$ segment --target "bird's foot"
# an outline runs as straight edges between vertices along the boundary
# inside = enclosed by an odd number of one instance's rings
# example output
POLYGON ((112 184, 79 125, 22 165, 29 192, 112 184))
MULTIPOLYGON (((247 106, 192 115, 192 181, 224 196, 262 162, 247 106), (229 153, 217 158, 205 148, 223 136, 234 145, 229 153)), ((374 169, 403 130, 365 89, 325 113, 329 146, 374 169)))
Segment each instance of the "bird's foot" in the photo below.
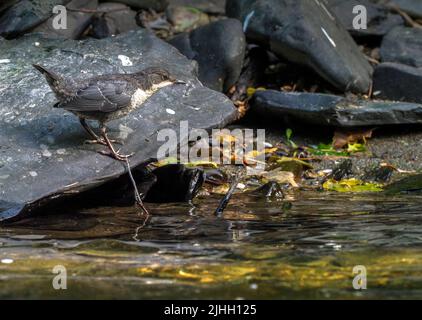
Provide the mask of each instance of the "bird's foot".
POLYGON ((84 144, 100 144, 106 146, 107 146, 107 144, 104 140, 98 139, 94 140, 94 139, 92 140, 86 140, 85 139, 84 144))
POLYGON ((123 155, 117 152, 107 151, 103 150, 98 152, 103 155, 108 156, 119 161, 122 161, 126 162, 128 158, 132 157, 135 154, 133 153, 132 153, 128 155, 123 155))
MULTIPOLYGON (((85 140, 84 143, 87 144, 98 144, 106 146, 108 146, 106 142, 102 139, 93 139, 91 140, 85 140)), ((110 140, 111 143, 120 144, 118 145, 123 145, 124 143, 122 141, 118 140, 110 140)))

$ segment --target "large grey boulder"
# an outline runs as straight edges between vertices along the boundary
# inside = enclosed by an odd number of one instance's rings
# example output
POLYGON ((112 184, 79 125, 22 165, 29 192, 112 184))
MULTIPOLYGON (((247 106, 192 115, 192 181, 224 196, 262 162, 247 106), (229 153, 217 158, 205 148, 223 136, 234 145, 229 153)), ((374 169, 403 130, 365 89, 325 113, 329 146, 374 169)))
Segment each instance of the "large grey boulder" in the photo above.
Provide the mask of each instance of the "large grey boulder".
POLYGON ((53 15, 53 7, 57 5, 66 5, 70 0, 21 0, 14 4, 0 15, 0 36, 2 36, 9 39, 14 38, 26 32, 40 24, 53 15))
POLYGON ((350 35, 338 19, 328 9, 321 1, 297 0, 227 0, 226 15, 241 20, 247 38, 251 41, 267 47, 274 53, 281 57, 293 62, 309 66, 336 87, 344 91, 352 91, 360 93, 368 92, 371 84, 372 68, 350 35))
POLYGON ((104 38, 126 32, 131 30, 135 30, 139 28, 136 22, 136 11, 132 10, 127 6, 120 3, 107 2, 105 3, 101 3, 98 7, 98 12, 106 12, 104 13, 98 13, 95 15, 91 25, 90 36, 99 39, 104 38))
POLYGON ((403 27, 396 27, 389 32, 384 38, 380 50, 381 60, 384 62, 394 62, 408 65, 419 68, 422 67, 422 29, 403 27))
POLYGON ((395 0, 392 2, 396 5, 401 9, 406 12, 410 15, 416 18, 422 18, 422 1, 418 0, 395 0))
POLYGON ((274 120, 285 121, 294 120, 317 125, 341 127, 371 126, 405 124, 422 124, 422 105, 402 102, 379 101, 357 100, 352 100, 339 96, 325 94, 281 92, 272 90, 256 92, 251 103, 251 109, 263 117, 267 117, 274 120))
POLYGON ((8 8, 17 2, 19 1, 17 0, 3 0, 0 4, 0 13, 4 11, 4 10, 8 8))
POLYGON ((198 62, 199 72, 199 78, 204 85, 214 90, 227 92, 237 81, 242 70, 245 52, 246 42, 242 27, 238 20, 234 19, 223 19, 198 28, 189 33, 183 33, 168 41, 188 58, 198 62))
POLYGON ((188 120, 190 127, 207 129, 226 125, 237 117, 237 111, 228 98, 201 85, 194 74, 195 66, 175 49, 143 29, 100 40, 93 39, 82 41, 47 39, 35 34, 28 35, 13 41, 0 40, 0 133, 0 220, 28 214, 36 208, 67 195, 83 192, 125 174, 125 165, 97 153, 103 147, 83 144, 87 137, 75 116, 63 110, 52 108, 55 98, 45 80, 30 64, 37 63, 47 66, 60 74, 75 78, 85 78, 100 74, 135 72, 150 66, 159 66, 167 69, 177 77, 188 82, 189 86, 177 85, 166 87, 149 99, 145 105, 124 118, 110 123, 110 136, 124 141, 123 153, 136 152, 130 160, 133 167, 144 163, 147 159, 156 157, 157 150, 164 142, 157 141, 157 132, 161 129, 173 129, 179 133, 180 121, 188 120))
POLYGON ((372 2, 369 0, 325 0, 329 9, 337 16, 340 21, 354 37, 382 37, 392 29, 397 26, 404 26, 404 20, 400 15, 392 13, 388 7, 372 2), (354 12, 355 6, 363 6, 366 8, 367 18, 367 29, 355 29, 353 22, 357 16, 354 12))
POLYGON ((63 38, 72 39, 78 39, 81 35, 87 28, 90 24, 94 15, 95 10, 97 10, 98 2, 97 0, 71 0, 66 7, 71 9, 67 11, 67 23, 66 28, 62 29, 55 29, 53 23, 56 15, 54 15, 40 25, 33 29, 33 32, 40 32, 59 37, 63 38))
POLYGON ((169 7, 172 7, 181 6, 194 8, 206 13, 213 14, 224 14, 225 10, 226 0, 169 0, 169 7))
POLYGON ((114 1, 104 0, 106 1, 101 0, 101 2, 116 2, 125 4, 136 9, 151 9, 157 11, 161 11, 165 9, 168 5, 168 0, 112 0, 114 1))
POLYGON ((422 84, 422 68, 418 68, 396 63, 381 63, 376 68, 374 74, 374 93, 377 98, 389 100, 413 102, 418 103, 422 103, 422 96, 421 92, 422 84))

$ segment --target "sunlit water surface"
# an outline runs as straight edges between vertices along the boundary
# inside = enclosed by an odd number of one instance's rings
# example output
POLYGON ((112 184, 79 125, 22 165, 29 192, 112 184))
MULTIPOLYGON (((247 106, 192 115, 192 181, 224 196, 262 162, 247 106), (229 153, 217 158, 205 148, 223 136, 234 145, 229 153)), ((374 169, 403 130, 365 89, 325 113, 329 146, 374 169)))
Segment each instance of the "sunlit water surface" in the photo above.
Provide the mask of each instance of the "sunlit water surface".
POLYGON ((218 205, 219 197, 196 198, 192 204, 148 205, 152 213, 147 222, 134 208, 103 208, 57 212, 24 220, 17 224, 0 227, 0 298, 83 298, 175 299, 194 298, 217 299, 305 299, 318 298, 327 299, 422 298, 422 196, 416 195, 389 197, 379 194, 360 195, 299 192, 282 200, 236 195, 222 217, 216 217, 213 212, 218 205), (54 290, 52 283, 55 275, 52 271, 56 265, 65 266, 68 278, 66 290, 54 290), (367 290, 354 290, 353 285, 353 267, 363 265, 367 271, 367 290))

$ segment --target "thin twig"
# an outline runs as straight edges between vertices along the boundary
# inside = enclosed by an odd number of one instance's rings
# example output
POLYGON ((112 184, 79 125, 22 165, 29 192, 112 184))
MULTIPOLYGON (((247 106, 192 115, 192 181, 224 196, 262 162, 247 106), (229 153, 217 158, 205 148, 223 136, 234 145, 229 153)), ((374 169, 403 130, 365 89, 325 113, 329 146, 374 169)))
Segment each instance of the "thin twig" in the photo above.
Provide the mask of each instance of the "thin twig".
POLYGON ((368 93, 368 98, 370 99, 372 97, 373 93, 374 84, 375 83, 371 82, 368 93))
POLYGON ((144 220, 142 224, 142 225, 139 226, 135 229, 135 233, 133 237, 131 238, 136 241, 140 241, 139 236, 140 231, 144 228, 148 220, 149 216, 150 215, 147 215, 144 220))
POLYGON ((218 207, 215 212, 215 215, 219 217, 221 217, 231 198, 238 184, 240 177, 240 169, 239 169, 236 174, 232 182, 228 191, 220 202, 218 207))
POLYGON ((137 187, 136 182, 132 174, 132 172, 130 166, 129 160, 127 157, 125 162, 126 162, 127 167, 129 176, 131 181, 133 185, 135 198, 136 205, 138 205, 147 216, 148 217, 149 216, 149 212, 148 211, 143 203, 141 194, 139 192, 137 187))
POLYGON ((370 62, 376 65, 380 64, 380 62, 378 60, 367 55, 365 55, 365 58, 370 62))
POLYGON ((410 17, 407 13, 400 9, 397 5, 393 3, 390 3, 386 5, 394 11, 401 15, 404 20, 405 20, 407 24, 415 28, 422 28, 422 25, 417 22, 410 17))

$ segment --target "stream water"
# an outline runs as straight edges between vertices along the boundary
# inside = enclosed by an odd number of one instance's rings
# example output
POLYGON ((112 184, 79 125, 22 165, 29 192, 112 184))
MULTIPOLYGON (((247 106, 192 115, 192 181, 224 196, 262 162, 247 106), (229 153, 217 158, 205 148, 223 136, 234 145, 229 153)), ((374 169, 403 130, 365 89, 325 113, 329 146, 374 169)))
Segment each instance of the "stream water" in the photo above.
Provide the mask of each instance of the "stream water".
POLYGON ((281 200, 235 195, 221 218, 212 214, 219 201, 218 197, 199 198, 190 204, 148 204, 152 214, 147 221, 132 207, 116 208, 105 207, 85 210, 69 208, 61 212, 55 212, 0 227, 0 298, 137 298, 180 299, 185 298, 232 299, 305 299, 318 298, 327 299, 422 298, 422 195, 391 196, 380 194, 348 194, 308 192, 304 191, 289 195, 288 199, 281 200), (367 273, 367 290, 353 289, 353 268, 358 265, 365 266, 367 273), (52 271, 56 265, 65 266, 67 275, 67 290, 54 290, 52 283, 55 275, 52 271))

